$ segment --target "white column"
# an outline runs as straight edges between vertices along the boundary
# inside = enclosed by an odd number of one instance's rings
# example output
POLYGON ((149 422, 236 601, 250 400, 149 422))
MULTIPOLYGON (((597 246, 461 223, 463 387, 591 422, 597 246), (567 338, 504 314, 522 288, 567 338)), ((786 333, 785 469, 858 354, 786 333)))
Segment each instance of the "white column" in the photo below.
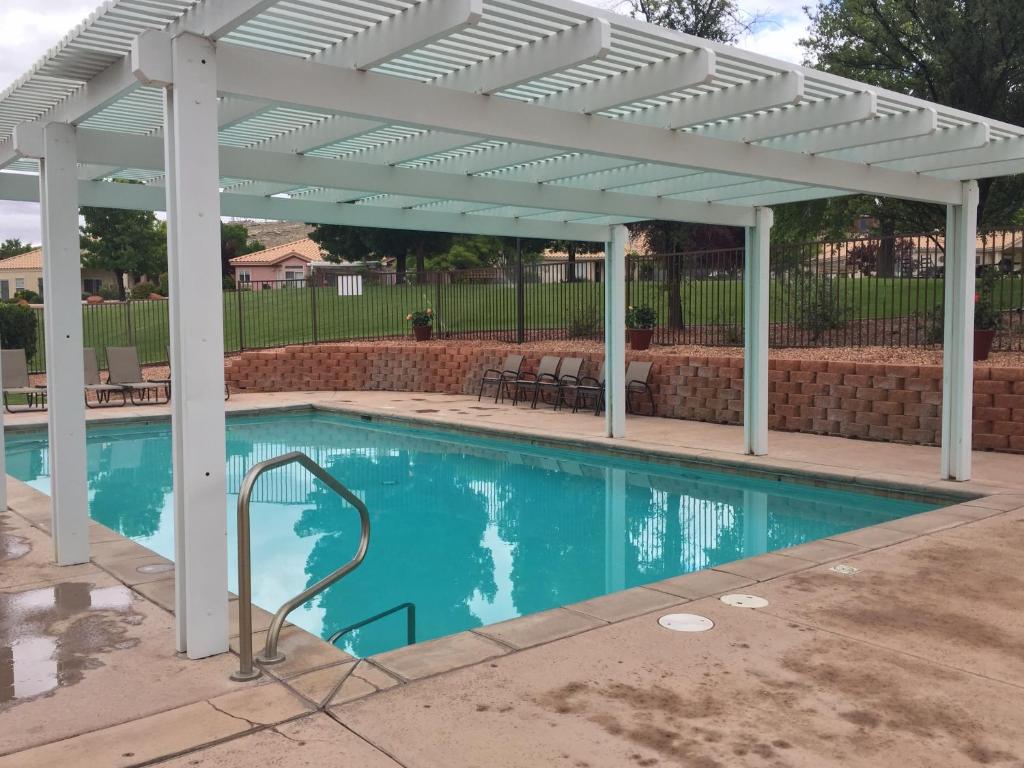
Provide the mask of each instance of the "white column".
POLYGON ((759 491, 743 490, 743 557, 750 557, 766 553, 768 549, 768 497, 766 493, 759 491))
MULTIPOLYGON (((4 415, 5 410, 0 402, 0 512, 7 510, 7 484, 6 480, 5 445, 4 415)), ((2 365, 0 365, 0 381, 2 381, 2 365)))
POLYGON ((941 474, 942 479, 965 481, 971 478, 971 463, 973 390, 973 339, 978 186, 976 181, 963 182, 963 204, 947 207, 944 295, 943 396, 942 405, 941 474))
POLYGON ((773 221, 772 211, 768 208, 756 208, 755 213, 755 226, 746 228, 744 276, 743 280, 744 306, 744 453, 762 456, 767 453, 768 431, 768 355, 769 323, 770 233, 773 221))
POLYGON ((625 469, 609 468, 605 470, 605 514, 606 592, 620 591, 625 588, 626 520, 626 508, 625 504, 626 488, 625 469))
POLYGON ((213 42, 188 34, 177 37, 172 43, 173 83, 168 90, 165 105, 168 213, 168 249, 172 391, 173 488, 175 508, 176 608, 179 648, 194 659, 228 651, 225 426, 223 398, 223 319, 219 254, 220 240, 217 128, 217 83, 213 42))
POLYGON ((611 238, 606 245, 605 272, 605 389, 606 411, 606 436, 616 438, 625 437, 625 408, 626 404, 625 381, 625 251, 629 230, 623 225, 616 225, 611 228, 611 238))
POLYGON ((43 127, 43 157, 40 161, 40 194, 43 229, 44 326, 48 411, 48 445, 51 478, 52 534, 56 561, 59 566, 89 562, 89 524, 86 464, 82 310, 76 143, 75 129, 68 124, 50 123, 43 127))

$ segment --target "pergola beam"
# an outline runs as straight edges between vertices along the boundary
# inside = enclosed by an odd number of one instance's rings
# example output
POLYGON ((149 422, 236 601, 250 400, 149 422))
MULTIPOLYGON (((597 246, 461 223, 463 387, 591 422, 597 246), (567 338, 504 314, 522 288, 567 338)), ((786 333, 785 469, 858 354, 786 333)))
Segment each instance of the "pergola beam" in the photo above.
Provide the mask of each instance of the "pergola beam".
MULTIPOLYGON (((546 239, 603 242, 608 239, 608 227, 590 224, 478 215, 427 212, 423 210, 397 210, 365 205, 349 205, 221 192, 220 197, 220 214, 226 216, 399 229, 546 239)), ((136 210, 166 211, 165 189, 160 186, 122 184, 98 181, 79 181, 78 188, 81 205, 136 210)), ((0 200, 39 202, 38 177, 26 174, 0 173, 0 200)))
POLYGON ((837 185, 849 191, 947 204, 960 197, 957 183, 825 158, 803 156, 759 146, 738 146, 734 143, 693 133, 672 132, 600 117, 544 109, 512 100, 460 92, 375 73, 350 71, 231 45, 220 46, 221 91, 252 98, 323 109, 400 124, 490 136, 497 139, 698 169, 747 175, 815 186, 837 185))
MULTIPOLYGON (((753 211, 736 206, 719 206, 664 199, 660 200, 625 194, 474 176, 464 176, 412 169, 222 146, 219 150, 220 172, 223 177, 276 182, 295 186, 330 187, 343 183, 348 188, 373 193, 405 195, 434 199, 450 199, 503 205, 526 206, 595 214, 620 215, 746 227, 753 211)), ((79 161, 109 165, 120 158, 125 167, 163 170, 162 141, 151 137, 122 134, 113 142, 109 132, 81 130, 79 134, 79 161)))
POLYGON ((194 6, 172 26, 174 34, 186 32, 216 40, 224 36, 276 4, 279 0, 206 0, 194 6))
POLYGON ((799 134, 769 141, 764 146, 809 154, 816 154, 843 149, 855 148, 924 136, 934 133, 938 127, 937 112, 933 109, 922 109, 911 112, 882 117, 799 134))
POLYGON ((884 163, 905 159, 926 157, 930 155, 937 156, 985 146, 990 140, 990 127, 982 122, 970 125, 943 129, 927 135, 888 141, 850 149, 844 149, 827 152, 827 156, 872 164, 884 163))

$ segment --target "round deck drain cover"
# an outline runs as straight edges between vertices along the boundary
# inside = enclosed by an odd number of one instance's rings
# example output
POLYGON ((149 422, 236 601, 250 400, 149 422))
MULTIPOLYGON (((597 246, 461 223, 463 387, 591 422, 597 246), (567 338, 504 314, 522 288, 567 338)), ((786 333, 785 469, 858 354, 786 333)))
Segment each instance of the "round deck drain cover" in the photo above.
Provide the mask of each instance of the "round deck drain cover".
POLYGON ((758 596, 746 594, 729 594, 721 597, 720 600, 727 605, 735 607, 748 608, 761 608, 765 607, 769 604, 767 600, 758 596))
POLYGON ((844 575, 851 576, 859 573, 860 569, 856 568, 856 567, 844 564, 838 564, 830 568, 831 571, 844 575))
POLYGON ((170 571, 174 568, 173 564, 167 563, 159 563, 155 564, 142 565, 136 568, 137 572, 145 574, 161 573, 170 571))
POLYGON ((703 616, 692 614, 679 613, 665 615, 660 618, 658 623, 663 627, 672 631, 685 632, 704 632, 710 630, 714 625, 713 621, 703 616))

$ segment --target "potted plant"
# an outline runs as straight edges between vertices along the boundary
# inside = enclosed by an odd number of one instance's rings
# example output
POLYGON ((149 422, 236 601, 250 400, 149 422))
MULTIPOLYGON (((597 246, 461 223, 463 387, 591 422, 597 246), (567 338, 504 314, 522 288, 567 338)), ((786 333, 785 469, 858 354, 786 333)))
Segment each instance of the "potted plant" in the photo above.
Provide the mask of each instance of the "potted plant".
POLYGON ((1001 315, 995 304, 996 273, 994 269, 988 268, 982 274, 975 297, 974 318, 974 361, 980 361, 988 359, 996 332, 1000 329, 1002 322, 1001 315))
POLYGON ((407 315, 406 320, 411 322, 416 341, 425 341, 431 339, 433 312, 429 307, 424 310, 413 311, 407 315))
POLYGON ((630 306, 627 310, 626 317, 627 333, 631 349, 636 350, 645 350, 649 348, 657 320, 657 312, 649 306, 642 305, 636 307, 630 306))

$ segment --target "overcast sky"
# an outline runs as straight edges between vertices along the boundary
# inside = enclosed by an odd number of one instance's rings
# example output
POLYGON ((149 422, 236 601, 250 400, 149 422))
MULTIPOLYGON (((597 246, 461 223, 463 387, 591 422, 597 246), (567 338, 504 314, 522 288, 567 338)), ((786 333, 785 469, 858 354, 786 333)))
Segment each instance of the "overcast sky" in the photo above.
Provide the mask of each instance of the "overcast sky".
MULTIPOLYGON (((5 89, 74 26, 95 9, 99 0, 1 0, 0 5, 0 29, 4 30, 0 42, 0 91, 5 89)), ((809 0, 739 0, 739 4, 745 13, 758 15, 763 21, 740 43, 742 47, 794 62, 800 62, 802 55, 797 43, 806 30, 807 20, 802 8, 809 0)), ((38 244, 40 239, 38 206, 34 204, 0 202, 0 239, 15 238, 38 244)), ((616 9, 629 6, 618 0, 583 0, 597 6, 616 9)))

